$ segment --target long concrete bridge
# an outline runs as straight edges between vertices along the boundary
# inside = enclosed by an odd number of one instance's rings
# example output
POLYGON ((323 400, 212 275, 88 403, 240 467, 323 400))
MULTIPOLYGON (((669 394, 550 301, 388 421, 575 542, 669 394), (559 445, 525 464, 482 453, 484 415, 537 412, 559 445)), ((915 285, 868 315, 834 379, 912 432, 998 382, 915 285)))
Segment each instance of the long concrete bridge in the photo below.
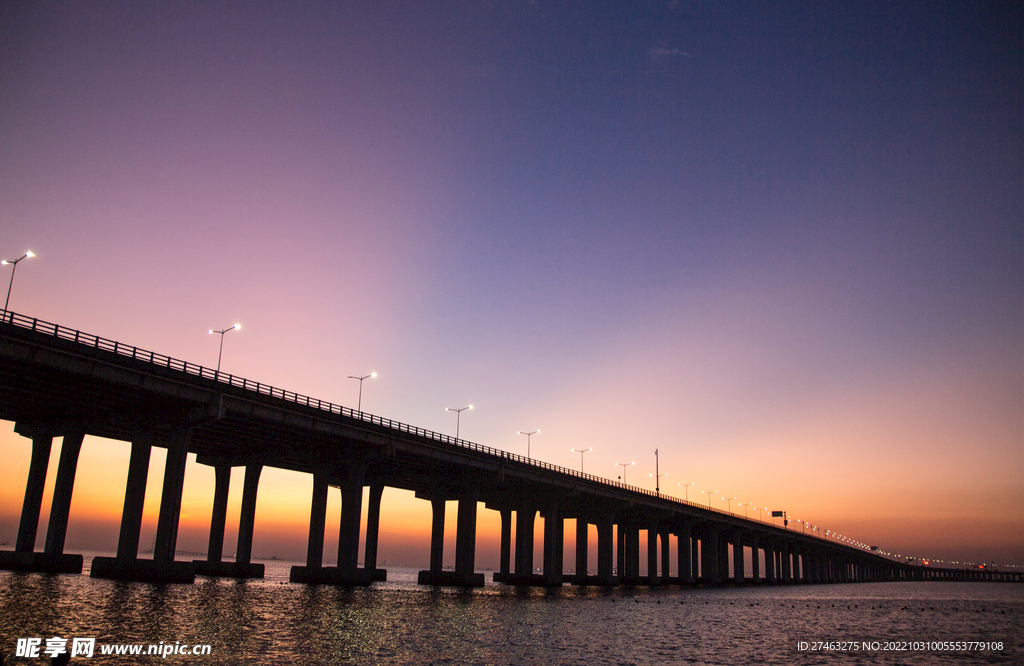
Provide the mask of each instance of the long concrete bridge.
POLYGON ((94 558, 90 575, 116 579, 191 582, 195 575, 262 577, 263 565, 251 562, 258 480, 265 465, 313 475, 306 564, 291 570, 292 582, 358 585, 387 578, 376 564, 381 495, 385 486, 410 490, 433 506, 430 569, 420 572, 419 583, 466 586, 483 585, 485 576, 475 570, 477 512, 480 505, 501 515, 500 567, 493 580, 516 585, 720 584, 725 582, 804 583, 905 580, 1022 580, 1022 574, 912 566, 857 547, 819 538, 368 414, 15 313, 0 311, 0 419, 15 422, 15 431, 31 440, 32 454, 15 551, 0 551, 0 569, 81 573, 83 556, 63 552, 79 451, 85 433, 132 443, 116 558, 94 558), (203 561, 176 561, 176 539, 188 453, 216 471, 208 554, 203 561), (139 542, 150 455, 154 445, 167 451, 153 559, 139 558, 139 542), (245 467, 241 513, 234 561, 223 561, 230 470, 245 467), (330 486, 340 487, 342 498, 337 567, 323 566, 327 497, 330 486), (43 553, 34 551, 52 439, 63 437, 43 553), (458 500, 454 572, 443 567, 445 508, 448 500, 458 500), (576 519, 575 575, 563 574, 564 519, 576 519), (369 488, 363 567, 358 567, 364 486, 369 488), (534 563, 536 515, 543 516, 543 563, 534 563), (597 563, 588 562, 588 525, 597 525, 597 563), (670 575, 671 538, 677 540, 675 575, 670 575), (647 553, 641 553, 639 532, 647 530, 647 553), (641 558, 647 557, 647 576, 640 576, 641 558))

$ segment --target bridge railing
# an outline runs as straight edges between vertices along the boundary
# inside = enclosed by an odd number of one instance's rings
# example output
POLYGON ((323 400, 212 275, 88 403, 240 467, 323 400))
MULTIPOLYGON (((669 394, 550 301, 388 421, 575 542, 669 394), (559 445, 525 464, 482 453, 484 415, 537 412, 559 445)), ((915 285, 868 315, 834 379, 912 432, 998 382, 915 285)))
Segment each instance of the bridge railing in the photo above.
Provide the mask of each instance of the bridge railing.
MULTIPOLYGON (((610 486, 671 502, 738 518, 739 516, 731 512, 641 488, 508 452, 371 414, 243 378, 164 355, 9 311, 1 310, 0 322, 124 357, 211 380, 249 391, 390 429, 458 447, 476 451, 519 464, 567 475, 603 485, 610 486)), ((759 519, 762 524, 775 525, 759 519)), ((756 519, 744 518, 752 522, 756 519)))

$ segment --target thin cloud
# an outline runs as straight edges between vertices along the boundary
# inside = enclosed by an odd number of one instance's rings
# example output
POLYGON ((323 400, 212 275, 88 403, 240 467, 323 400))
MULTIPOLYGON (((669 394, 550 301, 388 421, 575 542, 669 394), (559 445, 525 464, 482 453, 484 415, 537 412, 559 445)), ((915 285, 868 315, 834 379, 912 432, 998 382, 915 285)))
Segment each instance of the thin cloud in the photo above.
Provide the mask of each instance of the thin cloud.
POLYGON ((690 57, 690 54, 677 48, 669 49, 658 47, 650 49, 647 53, 648 56, 653 62, 660 63, 669 58, 682 57, 690 57))

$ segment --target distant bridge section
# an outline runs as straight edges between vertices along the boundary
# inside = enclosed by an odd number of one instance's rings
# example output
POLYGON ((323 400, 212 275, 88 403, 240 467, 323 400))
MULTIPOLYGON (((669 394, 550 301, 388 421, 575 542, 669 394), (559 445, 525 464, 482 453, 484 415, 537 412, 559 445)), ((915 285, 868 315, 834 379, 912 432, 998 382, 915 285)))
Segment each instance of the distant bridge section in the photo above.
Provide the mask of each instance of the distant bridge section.
POLYGON ((15 431, 32 440, 32 455, 15 551, 0 551, 0 568, 47 571, 82 571, 82 556, 64 554, 64 542, 80 447, 85 433, 132 443, 116 558, 95 558, 90 575, 117 579, 191 581, 196 574, 247 577, 263 576, 263 565, 251 562, 258 480, 264 465, 310 474, 313 478, 306 564, 292 569, 292 581, 360 585, 387 577, 376 565, 381 497, 385 486, 409 490, 432 506, 430 568, 420 573, 420 583, 468 586, 485 582, 474 568, 478 503, 502 516, 500 567, 493 579, 517 585, 634 584, 810 583, 895 580, 1021 580, 1021 574, 986 571, 938 570, 892 561, 874 553, 531 459, 334 404, 18 314, 0 310, 0 419, 16 422, 15 431), (178 561, 176 544, 186 457, 190 453, 215 470, 213 511, 206 559, 178 561), (167 449, 153 559, 139 558, 139 542, 150 455, 154 446, 167 449), (241 519, 234 561, 224 562, 224 532, 231 467, 244 467, 241 519), (336 567, 322 565, 328 487, 340 487, 343 507, 336 567), (34 551, 52 439, 63 437, 44 551, 34 551), (445 502, 458 500, 454 571, 443 567, 445 502), (574 575, 563 574, 563 526, 566 518, 577 521, 574 575), (544 517, 542 568, 533 563, 536 515, 544 517), (363 568, 358 566, 364 486, 369 488, 363 568), (588 562, 588 525, 597 525, 597 563, 588 562), (640 532, 647 530, 647 553, 640 553, 640 532), (676 540, 676 562, 670 562, 671 540, 676 540), (647 557, 647 575, 640 576, 641 557, 647 557))

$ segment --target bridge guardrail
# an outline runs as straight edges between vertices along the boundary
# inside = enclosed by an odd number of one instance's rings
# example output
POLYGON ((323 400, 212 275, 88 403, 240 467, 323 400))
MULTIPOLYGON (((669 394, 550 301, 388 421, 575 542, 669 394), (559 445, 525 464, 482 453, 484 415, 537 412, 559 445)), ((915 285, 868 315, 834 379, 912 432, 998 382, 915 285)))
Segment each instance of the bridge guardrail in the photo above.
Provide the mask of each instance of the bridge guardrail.
MULTIPOLYGON (((222 383, 238 388, 375 425, 422 437, 446 444, 476 451, 528 466, 555 472, 675 503, 738 518, 734 513, 589 474, 490 447, 371 414, 211 369, 206 367, 55 324, 9 311, 0 310, 0 322, 151 364, 222 383)), ((746 521, 775 526, 763 520, 744 518, 746 521)), ((802 534, 826 541, 823 537, 802 534)))

